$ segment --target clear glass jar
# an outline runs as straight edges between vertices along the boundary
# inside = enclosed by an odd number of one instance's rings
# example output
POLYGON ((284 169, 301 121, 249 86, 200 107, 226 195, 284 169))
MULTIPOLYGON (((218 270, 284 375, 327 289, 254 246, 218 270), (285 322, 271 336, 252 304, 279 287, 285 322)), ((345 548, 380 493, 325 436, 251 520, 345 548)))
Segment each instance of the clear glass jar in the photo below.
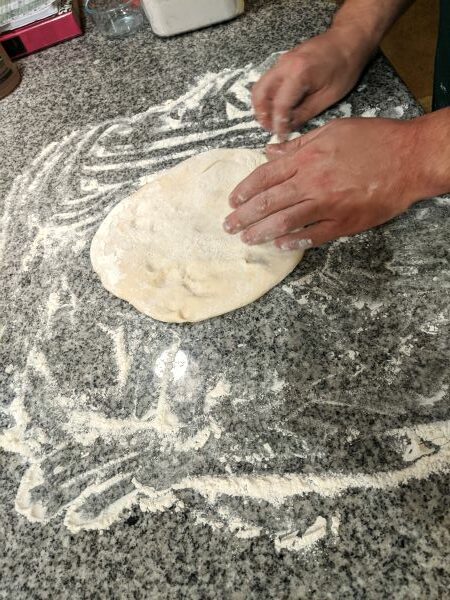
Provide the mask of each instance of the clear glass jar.
POLYGON ((101 33, 108 38, 121 38, 129 36, 136 32, 143 24, 144 17, 140 7, 134 0, 86 0, 85 5, 86 12, 90 15, 101 33))

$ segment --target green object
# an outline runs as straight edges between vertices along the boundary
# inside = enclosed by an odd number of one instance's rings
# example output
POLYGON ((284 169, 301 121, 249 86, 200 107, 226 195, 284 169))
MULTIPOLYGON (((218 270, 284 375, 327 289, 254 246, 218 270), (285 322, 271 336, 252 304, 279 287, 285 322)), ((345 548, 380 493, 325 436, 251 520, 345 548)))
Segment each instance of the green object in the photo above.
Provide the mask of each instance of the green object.
POLYGON ((436 56, 435 63, 434 85, 433 96, 433 110, 437 110, 446 107, 450 106, 450 0, 441 0, 440 5, 440 18, 436 56))

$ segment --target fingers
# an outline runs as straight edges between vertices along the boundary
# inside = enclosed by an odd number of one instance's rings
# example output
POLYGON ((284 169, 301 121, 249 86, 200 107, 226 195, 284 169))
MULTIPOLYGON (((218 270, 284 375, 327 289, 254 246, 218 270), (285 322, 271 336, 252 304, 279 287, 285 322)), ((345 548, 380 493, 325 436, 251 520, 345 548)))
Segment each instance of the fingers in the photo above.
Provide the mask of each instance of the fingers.
POLYGON ((271 215, 246 229, 241 235, 242 241, 250 245, 254 245, 267 242, 276 239, 281 238, 296 230, 316 221, 320 218, 320 210, 315 202, 310 200, 306 200, 302 202, 271 215))
POLYGON ((294 108, 291 114, 291 123, 293 128, 299 127, 323 111, 330 104, 321 99, 320 94, 313 94, 313 95, 306 97, 300 105, 294 108))
POLYGON ((292 130, 292 111, 298 104, 302 102, 308 91, 307 87, 301 84, 296 77, 286 77, 278 88, 272 100, 272 129, 278 136, 281 141, 285 141, 287 136, 292 130))
POLYGON ((285 141, 286 137, 293 129, 293 113, 296 108, 302 105, 310 92, 311 86, 311 76, 304 59, 299 59, 298 52, 294 51, 281 56, 276 65, 267 72, 252 87, 252 100, 256 118, 264 128, 277 134, 281 141, 285 141))
POLYGON ((256 118, 263 127, 268 130, 272 130, 272 100, 277 87, 280 85, 281 78, 275 70, 271 69, 261 77, 259 81, 254 84, 252 88, 252 101, 256 118))
POLYGON ((251 225, 260 221, 270 215, 278 212, 302 201, 301 191, 292 178, 281 184, 274 186, 255 196, 247 202, 243 204, 227 217, 226 221, 229 233, 236 233, 245 229, 251 225))
POLYGON ((299 85, 297 80, 289 78, 283 80, 274 73, 269 72, 258 82, 253 86, 252 93, 252 100, 256 118, 261 125, 266 129, 278 135, 281 141, 285 141, 288 134, 293 130, 294 116, 298 110, 298 105, 302 103, 307 94, 307 87, 299 85))
POLYGON ((230 205, 235 208, 246 202, 258 194, 261 193, 275 185, 281 184, 292 176, 296 170, 295 164, 292 161, 286 160, 268 162, 262 165, 255 170, 234 188, 230 195, 229 200, 230 205))
POLYGON ((336 228, 336 222, 331 220, 322 220, 304 228, 302 230, 278 237, 275 242, 275 245, 282 250, 286 251, 299 250, 304 250, 308 248, 319 246, 327 242, 337 239, 340 235, 336 228))

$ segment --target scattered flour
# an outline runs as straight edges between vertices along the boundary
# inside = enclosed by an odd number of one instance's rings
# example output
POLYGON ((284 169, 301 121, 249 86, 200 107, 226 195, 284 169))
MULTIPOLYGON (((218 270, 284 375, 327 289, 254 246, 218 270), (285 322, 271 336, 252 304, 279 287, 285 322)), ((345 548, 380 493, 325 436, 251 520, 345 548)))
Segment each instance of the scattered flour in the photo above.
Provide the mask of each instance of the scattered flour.
POLYGON ((118 373, 118 380, 119 388, 123 388, 126 384, 131 363, 131 360, 126 348, 124 330, 122 325, 113 331, 102 324, 99 324, 100 329, 109 335, 113 341, 114 351, 118 373))
POLYGON ((217 383, 214 388, 207 392, 205 399, 204 408, 206 413, 210 412, 218 402, 221 399, 225 397, 230 395, 231 385, 227 382, 221 379, 217 383))
MULTIPOLYGON (((157 402, 138 418, 136 414, 123 418, 108 416, 87 403, 86 390, 80 390, 76 399, 60 395, 45 354, 33 345, 29 351, 25 373, 31 370, 44 380, 52 408, 57 408, 66 418, 60 425, 70 443, 81 445, 87 451, 80 457, 89 456, 92 445, 111 439, 123 450, 122 455, 66 480, 61 486, 65 490, 76 480, 86 482, 82 491, 55 514, 63 514, 66 527, 74 533, 88 529, 103 530, 136 506, 145 512, 177 511, 186 508, 178 496, 185 490, 197 493, 215 512, 214 518, 192 510, 196 522, 245 540, 264 535, 271 537, 276 550, 304 551, 329 535, 339 536, 340 517, 337 513, 329 517, 317 516, 315 522, 302 533, 294 527, 288 531, 278 532, 249 523, 219 503, 224 498, 239 498, 244 502, 251 500, 282 508, 288 498, 313 494, 330 499, 353 489, 388 490, 434 473, 447 473, 450 469, 450 422, 444 421, 385 432, 386 437, 394 440, 405 465, 397 470, 368 473, 266 473, 260 468, 276 455, 272 446, 263 439, 257 453, 236 452, 234 459, 247 461, 256 467, 251 474, 234 473, 232 456, 219 456, 217 461, 226 465, 226 475, 181 476, 165 489, 156 489, 140 481, 134 472, 127 470, 127 460, 139 455, 128 448, 129 440, 147 431, 157 434, 162 451, 196 453, 224 433, 211 415, 215 407, 228 400, 237 409, 247 401, 232 394, 231 385, 222 374, 203 398, 204 426, 186 439, 180 437, 180 431, 186 426, 172 406, 171 386, 186 379, 190 366, 188 356, 181 348, 181 340, 177 337, 150 367, 155 375, 157 402), (93 516, 86 508, 88 502, 122 484, 126 491, 93 516), (120 471, 111 476, 112 466, 120 471)), ((37 260, 45 261, 56 247, 67 247, 77 254, 86 246, 86 233, 97 224, 102 201, 107 195, 118 194, 130 182, 110 183, 108 173, 122 171, 136 183, 135 173, 144 168, 157 170, 169 159, 182 159, 224 139, 242 141, 241 134, 250 145, 261 145, 266 141, 252 117, 249 86, 259 78, 260 71, 252 67, 205 74, 181 97, 150 108, 143 114, 97 125, 69 135, 45 148, 26 171, 18 177, 6 199, 1 223, 0 258, 5 250, 8 230, 13 226, 16 199, 32 192, 35 197, 42 184, 60 164, 69 164, 90 145, 89 157, 100 159, 84 166, 76 193, 68 186, 60 189, 60 197, 66 198, 64 206, 57 214, 59 220, 43 223, 31 215, 28 224, 31 243, 21 262, 21 272, 30 271, 37 260), (210 131, 189 130, 182 118, 213 94, 226 89, 226 119, 210 131), (111 148, 99 143, 100 138, 112 133, 124 137, 132 135, 135 122, 153 116, 159 120, 158 128, 142 150, 143 158, 136 158, 135 145, 124 142, 111 148), (191 149, 179 149, 187 143, 193 144, 191 149)), ((13 425, 0 433, 0 447, 23 457, 29 465, 18 487, 15 503, 16 510, 30 521, 45 523, 52 518, 43 499, 37 499, 34 492, 47 483, 42 465, 47 457, 61 449, 59 445, 52 446, 51 432, 42 432, 28 412, 20 380, 11 367, 7 373, 12 375, 16 396, 6 411, 13 425)), ((125 394, 134 353, 122 323, 114 328, 98 323, 99 330, 111 339, 111 357, 117 373, 117 393, 125 394)), ((63 275, 48 294, 42 313, 47 333, 61 308, 68 307, 74 324, 78 299, 63 275)), ((314 278, 313 272, 281 288, 301 305, 308 304, 308 293, 298 295, 314 278)), ((353 303, 358 310, 366 308, 375 316, 382 304, 360 299, 353 303)), ((276 394, 281 393, 286 384, 275 371, 268 388, 276 394)), ((432 405, 445 397, 449 387, 444 386, 439 392, 421 401, 423 405, 432 405)), ((437 317, 434 322, 424 324, 424 331, 433 336, 444 323, 437 317)), ((335 115, 344 118, 352 116, 351 103, 340 103, 335 115)), ((64 476, 65 464, 58 464, 51 470, 54 475, 64 476)), ((379 108, 368 108, 361 116, 374 117, 380 114, 379 108)), ((403 116, 405 107, 399 106, 392 109, 399 117, 403 116)), ((326 122, 320 116, 312 124, 319 126, 326 122)), ((356 352, 348 349, 349 359, 356 360, 356 352)), ((154 174, 137 175, 148 182, 154 174)), ((409 349, 405 339, 405 355, 409 349)))
POLYGON ((280 379, 277 372, 275 372, 273 378, 272 385, 270 386, 270 390, 275 393, 277 393, 281 392, 284 388, 286 384, 286 382, 282 379, 280 379))
POLYGON ((434 394, 430 396, 426 397, 421 397, 419 400, 419 404, 423 406, 432 406, 441 401, 445 398, 448 392, 449 388, 448 384, 444 384, 440 390, 434 394))
POLYGON ((307 549, 311 549, 317 542, 326 537, 327 533, 327 522, 325 518, 320 515, 311 526, 300 536, 298 530, 290 532, 281 532, 275 536, 274 543, 276 551, 287 550, 296 552, 307 549))
POLYGON ((337 537, 339 534, 340 520, 340 516, 337 512, 335 515, 332 515, 330 525, 330 530, 333 536, 337 537))

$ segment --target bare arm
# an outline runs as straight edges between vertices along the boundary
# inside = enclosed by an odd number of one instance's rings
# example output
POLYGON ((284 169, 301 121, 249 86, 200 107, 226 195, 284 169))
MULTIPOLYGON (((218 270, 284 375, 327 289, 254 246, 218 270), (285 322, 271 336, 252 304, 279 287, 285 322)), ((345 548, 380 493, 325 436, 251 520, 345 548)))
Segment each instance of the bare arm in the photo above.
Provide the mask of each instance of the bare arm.
POLYGON ((425 187, 423 196, 429 197, 444 194, 450 192, 450 108, 445 108, 416 119, 411 122, 416 131, 417 163, 421 179, 425 187))
POLYGON ((359 42, 361 49, 365 47, 372 51, 376 48, 385 34, 404 10, 414 1, 412 0, 347 0, 336 14, 330 29, 335 29, 352 36, 355 36, 357 42, 359 42))
MULTIPOLYGON (((258 244, 273 240, 280 249, 287 250, 317 246, 342 236, 352 235, 383 223, 405 211, 414 203, 425 198, 450 192, 450 107, 409 121, 375 118, 353 118, 337 119, 290 142, 268 145, 267 152, 270 161, 257 169, 235 188, 230 197, 232 211, 225 220, 224 229, 231 233, 239 233, 246 244, 258 244)), ((366 62, 386 31, 407 4, 407 0, 347 0, 327 32, 308 41, 281 57, 277 65, 256 84, 253 93, 254 104, 262 125, 283 134, 328 107, 351 89, 366 62)))

